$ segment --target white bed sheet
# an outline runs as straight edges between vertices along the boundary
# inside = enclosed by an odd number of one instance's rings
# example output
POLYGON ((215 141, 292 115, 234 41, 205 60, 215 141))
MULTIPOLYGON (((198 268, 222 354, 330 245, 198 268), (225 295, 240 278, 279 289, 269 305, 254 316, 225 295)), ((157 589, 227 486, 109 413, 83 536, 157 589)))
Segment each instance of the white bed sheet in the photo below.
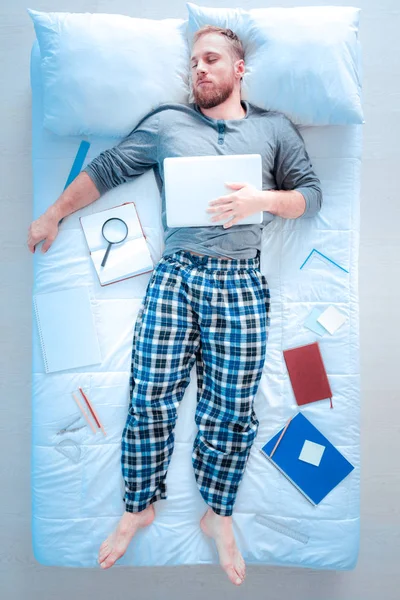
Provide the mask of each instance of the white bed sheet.
MULTIPOLYGON (((261 269, 268 279, 271 295, 271 327, 263 376, 254 402, 260 426, 234 508, 233 523, 239 547, 247 563, 343 570, 355 568, 359 544, 359 411, 360 405, 358 295, 359 201, 361 154, 361 126, 300 127, 314 167, 321 180, 324 198, 323 208, 315 218, 303 220, 274 219, 263 231, 261 269), (333 394, 333 411, 328 400, 304 406, 301 410, 355 466, 354 471, 316 507, 312 506, 259 451, 297 409, 281 350, 319 340, 333 394), (348 316, 346 323, 332 336, 318 337, 302 325, 314 305, 323 308, 332 304, 348 316), (349 273, 315 259, 303 269, 299 267, 314 247, 345 267, 349 273), (259 524, 256 515, 264 515, 280 526, 259 524)), ((155 265, 164 250, 160 211, 160 198, 152 170, 135 180, 110 191, 93 204, 66 217, 49 252, 36 251, 34 258, 34 294, 83 285, 88 285, 103 361, 94 367, 45 374, 33 310, 32 422, 32 517, 33 549, 36 560, 43 565, 85 567, 96 567, 99 546, 117 524, 124 510, 122 477, 120 464, 121 438, 129 404, 129 382, 133 326, 151 274, 146 274, 104 287, 99 285, 79 222, 79 217, 132 200, 136 203, 155 265), (87 389, 108 435, 94 434, 87 428, 69 435, 82 446, 81 461, 77 464, 53 449, 60 439, 56 432, 79 415, 71 393, 80 387, 87 389)), ((155 503, 156 519, 151 526, 138 532, 118 565, 151 566, 219 563, 213 541, 203 535, 198 523, 207 508, 197 488, 191 462, 192 444, 195 436, 196 372, 194 365, 189 384, 179 409, 174 449, 166 481, 168 498, 155 503)), ((34 42, 31 59, 34 201, 33 218, 37 218, 60 196, 82 138, 57 136, 42 127, 42 101, 38 44, 34 42)), ((115 144, 115 139, 86 138, 92 143, 84 165, 105 149, 115 144)))

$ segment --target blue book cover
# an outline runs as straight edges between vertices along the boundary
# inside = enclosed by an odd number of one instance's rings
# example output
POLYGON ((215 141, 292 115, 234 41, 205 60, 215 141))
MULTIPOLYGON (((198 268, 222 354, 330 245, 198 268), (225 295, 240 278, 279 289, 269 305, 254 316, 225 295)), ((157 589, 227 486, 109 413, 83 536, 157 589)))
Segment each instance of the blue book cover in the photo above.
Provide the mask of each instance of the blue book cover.
POLYGON ((283 428, 268 442, 260 450, 298 489, 313 505, 319 504, 329 492, 337 486, 354 468, 351 464, 336 448, 300 411, 293 417, 288 426, 272 457, 270 456, 284 428, 283 428))

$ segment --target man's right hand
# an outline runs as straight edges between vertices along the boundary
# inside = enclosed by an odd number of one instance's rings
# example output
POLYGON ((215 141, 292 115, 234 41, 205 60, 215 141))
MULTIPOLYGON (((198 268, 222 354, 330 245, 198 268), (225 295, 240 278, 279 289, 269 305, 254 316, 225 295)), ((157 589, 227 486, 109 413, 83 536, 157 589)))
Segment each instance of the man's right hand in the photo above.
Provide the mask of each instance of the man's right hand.
POLYGON ((43 240, 45 240, 42 247, 42 251, 44 254, 48 250, 58 234, 59 216, 54 212, 48 210, 36 220, 32 222, 29 228, 27 243, 29 249, 33 254, 35 251, 35 246, 43 240))

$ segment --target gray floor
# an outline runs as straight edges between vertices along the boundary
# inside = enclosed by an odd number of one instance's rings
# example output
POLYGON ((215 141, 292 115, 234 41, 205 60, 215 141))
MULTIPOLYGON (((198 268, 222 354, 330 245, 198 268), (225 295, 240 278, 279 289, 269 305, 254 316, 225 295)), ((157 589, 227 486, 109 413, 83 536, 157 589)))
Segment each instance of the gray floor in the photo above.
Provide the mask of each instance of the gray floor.
MULTIPOLYGON (((217 6, 240 6, 246 9, 264 6, 347 5, 361 7, 361 40, 363 45, 365 118, 361 198, 361 227, 359 272, 362 399, 361 544, 358 566, 351 573, 248 566, 246 582, 239 588, 232 586, 219 566, 156 568, 121 568, 107 571, 41 567, 33 558, 31 546, 30 444, 31 440, 31 298, 33 283, 33 258, 26 246, 27 231, 32 219, 31 125, 31 96, 29 78, 29 54, 35 35, 23 1, 15 0, 13 4, 0 0, 0 121, 0 194, 2 211, 0 244, 1 320, 0 388, 2 397, 0 407, 0 460, 1 502, 0 585, 3 600, 88 598, 90 594, 99 600, 135 597, 139 600, 182 597, 219 599, 224 592, 238 598, 252 597, 284 600, 295 596, 300 600, 389 600, 398 598, 400 541, 400 477, 397 459, 400 451, 398 353, 395 334, 399 332, 400 203, 399 198, 399 100, 400 96, 399 57, 400 4, 398 0, 361 0, 357 3, 338 1, 240 2, 221 0, 217 6)), ((185 2, 181 0, 146 0, 51 1, 38 0, 30 9, 53 11, 117 13, 146 18, 187 18, 185 2)))

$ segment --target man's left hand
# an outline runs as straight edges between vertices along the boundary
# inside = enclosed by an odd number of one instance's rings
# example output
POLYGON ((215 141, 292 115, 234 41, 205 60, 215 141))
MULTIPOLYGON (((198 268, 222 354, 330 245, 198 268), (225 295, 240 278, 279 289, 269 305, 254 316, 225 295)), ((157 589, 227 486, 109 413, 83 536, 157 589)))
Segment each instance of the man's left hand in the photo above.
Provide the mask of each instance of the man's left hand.
POLYGON ((238 183, 225 183, 225 185, 235 191, 228 195, 222 196, 209 202, 210 207, 207 212, 212 213, 216 213, 211 219, 211 221, 218 221, 232 216, 231 220, 223 225, 224 229, 230 227, 244 218, 262 210, 262 200, 260 196, 260 191, 253 185, 245 183, 238 183))

